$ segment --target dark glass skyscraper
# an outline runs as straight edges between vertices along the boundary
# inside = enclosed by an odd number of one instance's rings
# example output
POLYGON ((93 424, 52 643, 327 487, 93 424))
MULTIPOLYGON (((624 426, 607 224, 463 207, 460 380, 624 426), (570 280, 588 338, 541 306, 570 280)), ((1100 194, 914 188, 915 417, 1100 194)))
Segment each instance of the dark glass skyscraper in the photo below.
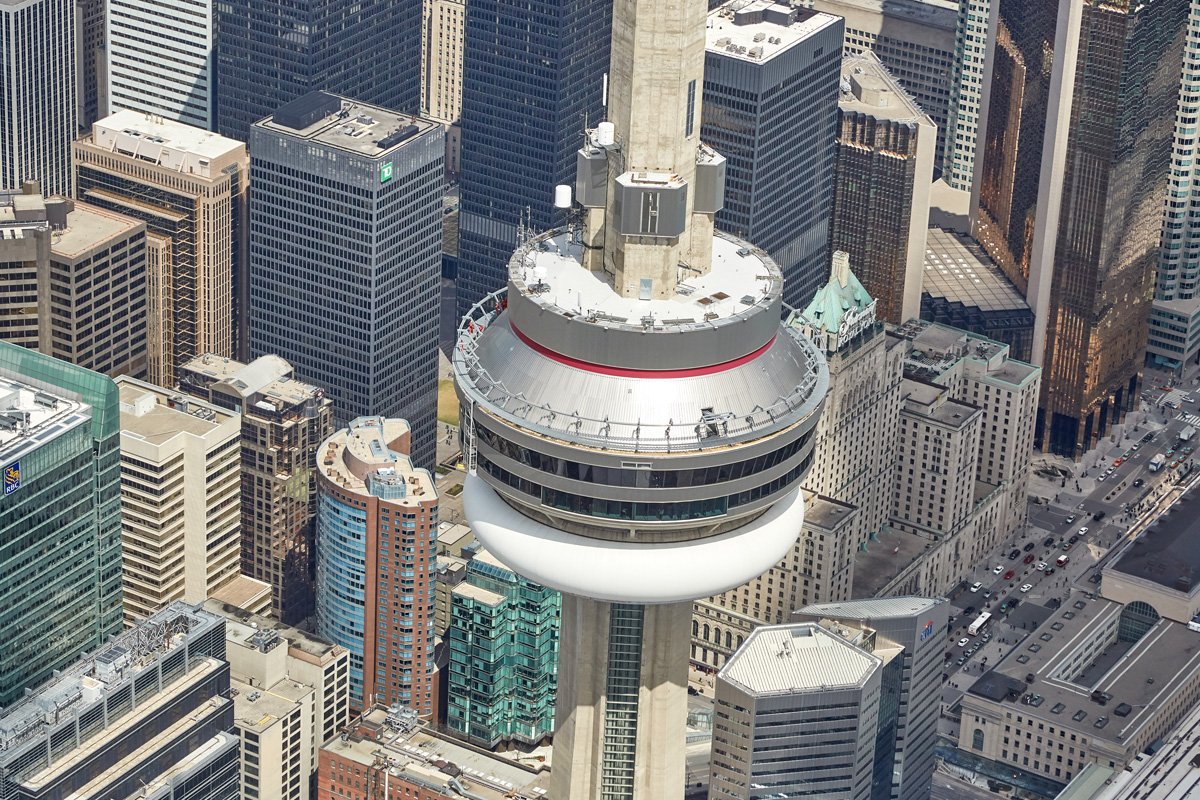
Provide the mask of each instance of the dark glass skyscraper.
POLYGON ((444 129, 435 123, 316 91, 278 110, 272 117, 254 124, 251 135, 253 201, 250 216, 250 348, 253 357, 275 353, 291 363, 299 379, 327 388, 337 426, 366 416, 401 417, 412 427, 411 456, 417 467, 434 467, 437 394, 437 349, 445 147, 444 129))
POLYGON ((217 3, 217 131, 246 143, 251 125, 287 103, 314 90, 324 90, 397 111, 417 113, 420 100, 421 0, 223 0, 217 3))
POLYGON ((728 159, 723 210, 716 214, 716 227, 751 241, 768 252, 782 268, 785 280, 783 298, 791 306, 803 309, 829 277, 829 239, 838 119, 838 88, 845 22, 838 16, 797 9, 779 19, 739 20, 727 6, 711 15, 705 64, 701 138, 728 159))
POLYGON ((606 0, 471 0, 464 36, 460 231, 457 306, 460 317, 485 295, 505 286, 508 267, 523 216, 526 224, 542 232, 563 223, 563 215, 553 208, 554 185, 575 183, 576 157, 586 127, 593 127, 606 117, 602 100, 604 76, 609 70, 612 4, 606 0))

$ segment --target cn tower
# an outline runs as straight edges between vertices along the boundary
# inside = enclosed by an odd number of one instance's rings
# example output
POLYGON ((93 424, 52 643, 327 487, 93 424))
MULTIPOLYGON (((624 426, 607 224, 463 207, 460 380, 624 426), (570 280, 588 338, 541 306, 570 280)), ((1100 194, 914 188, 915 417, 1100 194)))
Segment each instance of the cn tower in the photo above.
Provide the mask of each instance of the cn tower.
MULTIPOLYGON (((749 243, 713 230, 724 187, 725 159, 699 141, 707 5, 705 0, 620 0, 614 9, 606 121, 589 131, 579 157, 572 224, 522 242, 510 261, 507 288, 482 301, 462 320, 453 360, 466 465, 465 514, 476 535, 495 556, 528 579, 564 592, 551 795, 558 800, 671 800, 684 795, 687 688, 692 603, 760 576, 793 549, 804 518, 800 486, 811 462, 812 437, 829 383, 825 359, 799 330, 781 299, 782 272, 767 254, 749 243)), ((560 186, 558 202, 569 205, 569 190, 560 186)))

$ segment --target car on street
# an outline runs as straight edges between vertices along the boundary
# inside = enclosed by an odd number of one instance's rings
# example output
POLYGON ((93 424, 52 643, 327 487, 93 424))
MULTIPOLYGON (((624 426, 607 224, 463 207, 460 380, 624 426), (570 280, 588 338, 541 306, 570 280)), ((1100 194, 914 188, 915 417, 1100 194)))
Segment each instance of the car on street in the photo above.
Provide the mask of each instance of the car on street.
POLYGON ((1102 482, 1106 480, 1108 476, 1108 473, 1100 474, 1097 478, 1098 481, 1102 482))
POLYGON ((1142 439, 1142 443, 1147 443, 1153 440, 1155 434, 1151 433, 1147 433, 1142 439))
POLYGON ((1025 557, 1024 562, 1024 563, 1028 564, 1032 563, 1034 559, 1034 555, 1031 553, 1025 557))
POLYGON ((1002 603, 999 609, 999 613, 1007 613, 1010 607, 1007 601, 1004 603, 1002 603))
POLYGON ((1170 462, 1169 467, 1169 468, 1174 469, 1178 466, 1179 462, 1179 461, 1175 460, 1170 462))
POLYGON ((993 571, 993 574, 999 574, 1004 571, 1004 567, 1002 564, 996 566, 993 571))
POLYGON ((1028 542, 1023 548, 1024 552, 1029 552, 1034 549, 1036 543, 1032 542, 1028 542))
POLYGON ((1131 451, 1127 451, 1123 453, 1122 458, 1124 460, 1128 460, 1131 456, 1131 451))
POLYGON ((1044 570, 1044 574, 1049 575, 1054 574, 1056 570, 1054 566, 1049 566, 1044 570))
POLYGON ((1089 528, 1085 526, 1080 528, 1077 532, 1079 536, 1083 536, 1087 534, 1089 529, 1089 528))
POLYGON ((1132 446, 1131 450, 1136 451, 1141 448, 1141 443, 1139 442, 1137 443, 1136 443, 1132 446))
POLYGON ((1068 539, 1068 543, 1072 545, 1078 541, 1080 537, 1077 535, 1073 535, 1068 539))
POLYGON ((1068 551, 1073 547, 1073 543, 1068 541, 1068 542, 1063 543, 1062 548, 1063 552, 1068 551))
POLYGON ((1055 542, 1055 537, 1048 537, 1043 541, 1043 546, 1048 547, 1052 547, 1055 542))
POLYGON ((1119 458, 1113 462, 1113 467, 1120 466, 1123 462, 1124 464, 1125 459, 1123 458, 1119 458))
POLYGON ((967 607, 964 611, 964 615, 968 616, 972 614, 976 611, 976 607, 972 605, 967 607))
POLYGON ((989 631, 988 633, 984 633, 981 639, 985 643, 991 640, 991 634, 989 631))
POLYGON ((1006 580, 1013 578, 1015 571, 1010 569, 1004 574, 1003 578, 1006 580))
POLYGON ((1186 455, 1190 455, 1193 451, 1195 449, 1191 446, 1189 446, 1184 448, 1182 452, 1186 455))
POLYGON ((970 639, 965 637, 960 639, 956 646, 963 648, 967 647, 970 643, 970 639))
POLYGON ((975 582, 970 588, 970 592, 975 593, 981 589, 983 584, 980 582, 975 582))
POLYGON ((1077 515, 1071 513, 1066 519, 1066 524, 1072 524, 1077 520, 1077 515))
POLYGON ((1134 481, 1132 485, 1135 489, 1141 486, 1145 483, 1144 479, 1139 478, 1134 481))
POLYGON ((956 664, 961 667, 966 661, 967 660, 965 657, 961 657, 957 660, 956 664))
POLYGON ((1015 547, 1009 554, 1009 559, 1014 559, 1018 558, 1021 554, 1021 550, 1015 547))
POLYGON ((1166 454, 1167 458, 1171 458, 1175 455, 1175 451, 1176 452, 1174 448, 1168 450, 1166 454))
POLYGON ((1032 588, 1032 584, 1026 583, 1019 588, 1022 593, 1028 593, 1032 588))
POLYGON ((1044 571, 1048 566, 1046 562, 1039 562, 1035 566, 1036 571, 1044 571))

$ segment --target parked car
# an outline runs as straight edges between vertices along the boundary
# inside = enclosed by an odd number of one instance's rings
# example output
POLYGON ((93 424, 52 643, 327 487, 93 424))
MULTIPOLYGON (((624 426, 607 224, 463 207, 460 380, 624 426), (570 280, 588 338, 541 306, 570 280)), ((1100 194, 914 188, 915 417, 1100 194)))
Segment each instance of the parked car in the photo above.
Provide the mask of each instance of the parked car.
POLYGON ((993 574, 999 574, 1004 571, 1004 566, 1002 565, 998 565, 993 569, 993 574))
POLYGON ((1009 559, 1014 559, 1018 558, 1021 554, 1021 550, 1015 547, 1009 554, 1009 559))
POLYGON ((1034 559, 1034 555, 1031 553, 1025 557, 1024 562, 1026 564, 1028 564, 1032 563, 1034 559))
POLYGON ((979 591, 982 587, 982 582, 975 582, 970 588, 970 592, 975 593, 979 591))
POLYGON ((967 660, 965 657, 961 657, 957 660, 956 664, 961 667, 966 661, 967 660))
POLYGON ((1033 542, 1029 542, 1023 548, 1024 552, 1030 552, 1037 545, 1033 542))
POLYGON ((1100 474, 1097 478, 1098 481, 1102 482, 1106 480, 1108 476, 1108 473, 1100 474))
POLYGON ((1022 593, 1028 593, 1032 588, 1032 584, 1026 583, 1019 588, 1022 593))
POLYGON ((1038 562, 1038 564, 1034 566, 1037 571, 1044 571, 1049 565, 1045 562, 1038 562))
POLYGON ((991 637, 991 634, 992 633, 988 632, 983 634, 981 638, 982 641, 986 643, 986 642, 990 641, 991 637))
POLYGON ((1010 569, 1004 574, 1003 578, 1006 580, 1013 578, 1015 574, 1015 571, 1010 569))
POLYGON ((1055 538, 1051 536, 1046 538, 1043 543, 1043 546, 1048 547, 1053 546, 1055 542, 1055 538))

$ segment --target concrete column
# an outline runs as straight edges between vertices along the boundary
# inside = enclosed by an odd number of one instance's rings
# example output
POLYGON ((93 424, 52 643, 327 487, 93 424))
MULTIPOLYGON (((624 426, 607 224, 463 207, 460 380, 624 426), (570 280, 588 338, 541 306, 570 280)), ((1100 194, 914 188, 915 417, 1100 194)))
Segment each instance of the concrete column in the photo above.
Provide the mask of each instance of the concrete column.
MULTIPOLYGON (((564 594, 561 624, 560 659, 554 756, 550 790, 553 796, 578 800, 599 800, 603 784, 604 762, 605 703, 609 676, 609 635, 612 604, 564 594)), ((643 612, 633 785, 629 800, 682 800, 685 786, 687 679, 692 603, 677 603, 642 606, 643 612)))

